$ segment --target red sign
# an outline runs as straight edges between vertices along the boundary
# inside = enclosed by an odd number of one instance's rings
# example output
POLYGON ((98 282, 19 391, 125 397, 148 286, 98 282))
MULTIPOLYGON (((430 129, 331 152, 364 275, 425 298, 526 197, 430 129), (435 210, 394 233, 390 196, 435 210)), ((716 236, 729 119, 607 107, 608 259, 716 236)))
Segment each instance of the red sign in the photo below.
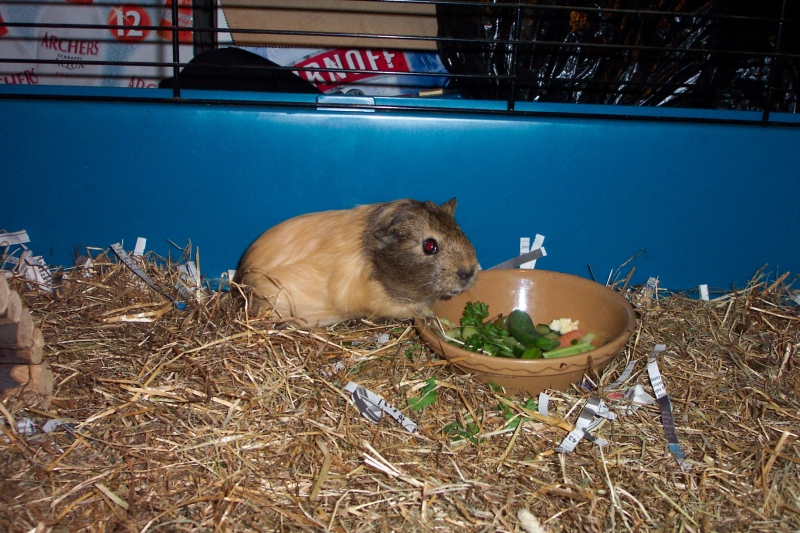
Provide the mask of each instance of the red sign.
POLYGON ((147 38, 150 30, 144 29, 139 29, 143 26, 151 26, 151 20, 149 14, 142 7, 131 5, 123 5, 111 9, 108 16, 108 24, 111 26, 125 26, 118 28, 110 28, 109 31, 116 40, 124 42, 140 42, 147 38))
MULTIPOLYGON (((192 0, 178 0, 178 27, 182 27, 191 28, 193 24, 192 15, 192 0)), ((172 26, 172 0, 166 0, 165 9, 164 14, 161 21, 160 26, 172 26)), ((193 36, 191 31, 178 31, 178 41, 185 44, 193 42, 193 36)), ((172 31, 166 29, 158 30, 159 36, 168 41, 172 41, 172 31)))
POLYGON ((144 81, 146 80, 134 76, 130 78, 128 86, 130 88, 155 88, 157 87, 156 83, 144 81))
POLYGON ((98 56, 99 52, 99 46, 98 41, 81 39, 73 39, 60 37, 46 33, 41 39, 39 44, 40 48, 44 48, 50 50, 67 54, 82 56, 98 56))
POLYGON ((299 76, 315 85, 324 92, 338 86, 351 84, 357 81, 387 73, 406 73, 410 71, 404 55, 401 51, 391 50, 345 49, 335 49, 307 58, 293 67, 309 68, 310 70, 294 71, 299 76), (344 69, 365 71, 367 72, 345 72, 344 69), (319 71, 314 69, 332 69, 327 71, 319 71))
POLYGON ((0 84, 34 85, 38 84, 38 77, 35 73, 33 68, 19 73, 7 75, 0 77, 0 84))

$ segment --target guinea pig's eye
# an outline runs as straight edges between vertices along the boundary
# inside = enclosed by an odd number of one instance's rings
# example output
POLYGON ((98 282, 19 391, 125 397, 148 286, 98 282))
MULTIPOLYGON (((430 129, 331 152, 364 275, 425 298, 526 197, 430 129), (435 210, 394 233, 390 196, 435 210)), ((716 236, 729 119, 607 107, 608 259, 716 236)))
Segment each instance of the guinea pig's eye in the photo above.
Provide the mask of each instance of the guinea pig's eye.
POLYGON ((423 241, 423 250, 425 254, 430 255, 436 254, 438 251, 438 242, 434 239, 430 238, 423 241))

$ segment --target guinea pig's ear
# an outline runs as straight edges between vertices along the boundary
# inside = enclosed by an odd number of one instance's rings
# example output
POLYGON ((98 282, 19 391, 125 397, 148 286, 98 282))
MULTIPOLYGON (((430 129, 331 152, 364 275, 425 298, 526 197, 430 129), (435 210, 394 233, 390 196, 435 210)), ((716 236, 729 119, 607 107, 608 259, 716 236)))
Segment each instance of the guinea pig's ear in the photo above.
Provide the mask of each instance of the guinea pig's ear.
POLYGON ((441 205, 441 208, 447 213, 451 216, 454 216, 454 214, 456 207, 457 201, 455 197, 441 205))
POLYGON ((381 207, 374 217, 370 220, 370 224, 373 235, 381 242, 385 244, 393 244, 398 242, 402 236, 397 227, 399 223, 406 219, 408 215, 408 211, 404 208, 405 206, 394 203, 381 207))
POLYGON ((384 244, 393 244, 399 241, 398 236, 396 232, 390 226, 383 228, 377 229, 372 233, 378 240, 384 244))

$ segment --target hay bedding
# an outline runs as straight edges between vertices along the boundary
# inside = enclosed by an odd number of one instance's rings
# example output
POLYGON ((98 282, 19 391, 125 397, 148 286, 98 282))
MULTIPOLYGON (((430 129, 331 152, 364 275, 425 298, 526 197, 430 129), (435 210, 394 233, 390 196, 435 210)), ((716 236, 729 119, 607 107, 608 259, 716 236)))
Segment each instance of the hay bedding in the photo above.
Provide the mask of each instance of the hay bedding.
MULTIPOLYGON (((177 311, 122 266, 102 256, 93 275, 72 272, 55 296, 34 291, 18 279, 12 282, 44 332, 47 355, 56 374, 56 392, 48 413, 5 400, 0 448, 0 531, 334 531, 338 532, 495 531, 535 531, 527 510, 549 532, 752 531, 800 531, 800 447, 797 442, 800 389, 798 316, 788 301, 786 277, 769 285, 758 274, 746 289, 705 302, 664 294, 639 308, 639 327, 625 351, 599 376, 588 376, 603 389, 632 358, 639 362, 629 384, 640 383, 652 393, 644 363, 656 342, 668 345, 658 363, 673 403, 678 436, 693 468, 683 473, 667 450, 658 407, 649 405, 593 431, 611 444, 601 449, 584 440, 571 455, 553 453, 591 393, 577 389, 551 393, 551 421, 535 419, 516 407, 525 402, 459 376, 421 344, 410 324, 355 322, 311 332, 277 328, 275 321, 247 319, 226 295, 213 294, 187 311, 177 311), (420 425, 414 436, 388 417, 376 426, 361 416, 341 389, 352 380, 382 396, 420 425), (20 436, 8 421, 32 418, 39 426, 54 416, 72 421, 52 432, 20 436), (437 384, 437 402, 416 413, 406 406, 432 376, 437 384), (445 426, 472 439, 444 435, 445 426), (367 457, 384 467, 368 466, 367 457)), ((150 259, 142 265, 160 287, 173 287, 177 275, 173 263, 150 259)))

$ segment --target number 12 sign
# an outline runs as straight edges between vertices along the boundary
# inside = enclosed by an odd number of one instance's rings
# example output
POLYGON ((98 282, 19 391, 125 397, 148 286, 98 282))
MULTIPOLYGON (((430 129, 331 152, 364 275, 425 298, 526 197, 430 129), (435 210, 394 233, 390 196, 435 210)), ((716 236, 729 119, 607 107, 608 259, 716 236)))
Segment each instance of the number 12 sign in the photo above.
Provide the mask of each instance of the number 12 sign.
POLYGON ((142 7, 133 5, 123 5, 114 8, 109 12, 108 21, 108 26, 117 26, 113 28, 109 28, 110 33, 116 40, 124 42, 140 42, 147 38, 150 32, 150 29, 142 29, 142 27, 151 26, 151 20, 149 14, 142 7))

